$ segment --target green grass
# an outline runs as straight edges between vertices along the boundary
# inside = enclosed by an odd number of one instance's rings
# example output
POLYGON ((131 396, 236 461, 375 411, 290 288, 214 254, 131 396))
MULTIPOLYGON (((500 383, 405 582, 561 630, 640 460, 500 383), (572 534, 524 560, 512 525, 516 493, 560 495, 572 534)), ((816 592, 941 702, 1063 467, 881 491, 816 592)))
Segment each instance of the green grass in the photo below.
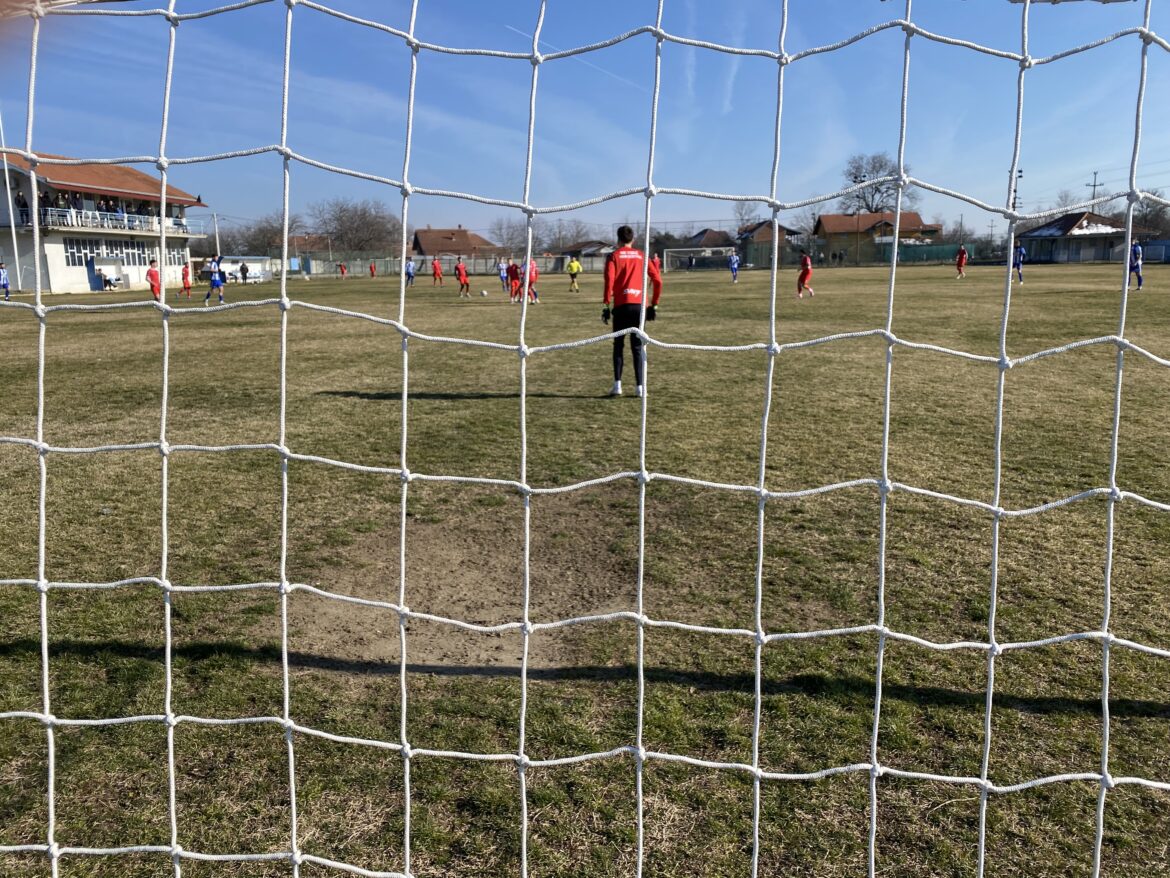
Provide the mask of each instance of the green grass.
MULTIPOLYGON (((167 468, 167 579, 180 586, 279 581, 283 561, 288 579, 340 594, 398 602, 401 486, 399 478, 291 460, 287 556, 281 559, 281 457, 270 450, 171 453, 167 468)), ((403 365, 400 335, 387 326, 294 307, 288 314, 286 444, 295 452, 381 468, 400 465, 403 365)), ((764 476, 770 491, 791 491, 881 475, 886 342, 870 336, 784 352, 776 359, 764 476)), ((1001 506, 1025 509, 1108 484, 1117 348, 1098 345, 1020 365, 1005 373, 1001 506)), ((487 625, 520 620, 523 610, 523 498, 508 487, 413 482, 406 491, 407 603, 413 610, 487 625)), ((762 624, 770 634, 868 625, 876 620, 881 502, 870 485, 765 505, 762 624)), ((158 312, 50 313, 45 338, 44 440, 56 447, 158 441, 164 339, 158 312)), ((754 628, 758 508, 754 496, 652 480, 647 486, 643 601, 649 617, 720 628, 754 628)), ((46 596, 51 711, 60 718, 109 718, 164 712, 165 609, 158 587, 139 584, 104 590, 51 589, 46 596)), ((274 307, 205 312, 171 317, 167 439, 172 445, 274 444, 280 437, 280 311, 274 307)), ((52 582, 103 582, 161 574, 163 465, 157 450, 47 455, 45 573, 52 582)), ((808 772, 869 760, 878 636, 865 633, 771 643, 762 652, 760 766, 772 772, 808 772)), ((726 483, 757 483, 767 354, 651 349, 645 464, 650 471, 726 483)), ((518 480, 521 475, 520 359, 514 352, 410 341, 406 464, 412 472, 518 480)), ((398 616, 297 591, 289 597, 291 714, 299 724, 334 734, 398 743, 401 719, 398 616)), ((997 366, 899 347, 893 350, 888 468, 891 481, 993 503, 997 366)), ((894 491, 886 508, 885 607, 889 627, 937 642, 988 639, 993 518, 979 509, 894 491)), ((1086 640, 1008 652, 997 658, 989 775, 999 785, 1100 768, 1102 647, 1086 640)), ((174 732, 179 843, 187 850, 221 854, 288 850, 291 819, 285 739, 278 725, 178 726, 174 732)), ((531 637, 525 751, 534 760, 629 747, 637 734, 636 625, 625 619, 539 631, 531 637)), ((414 748, 502 754, 519 748, 521 639, 416 620, 407 629, 407 737, 414 748)), ((530 615, 535 622, 636 609, 639 489, 632 479, 531 499, 530 615)), ((645 634, 645 748, 704 760, 751 763, 755 648, 750 638, 649 627, 645 634)), ((1109 502, 1096 498, 1001 523, 996 638, 1003 644, 1101 628, 1109 502)), ((282 714, 280 595, 255 590, 172 595, 174 713, 215 719, 282 714)), ((64 847, 170 844, 165 727, 145 723, 56 729, 56 842, 64 847)), ((539 489, 639 468, 641 401, 609 398, 609 342, 528 358, 526 482, 539 489)), ((887 642, 878 758, 889 767, 958 777, 980 774, 987 665, 984 653, 887 642)), ((299 848, 368 869, 403 869, 405 766, 396 751, 295 736, 299 848)), ((517 875, 521 856, 519 778, 515 765, 418 756, 410 763, 410 864, 415 875, 517 875)), ((621 757, 526 771, 529 875, 632 875, 636 860, 635 762, 621 757)), ((752 782, 746 774, 650 760, 644 769, 645 875, 748 875, 752 847, 752 782)), ((870 827, 868 774, 761 784, 760 874, 863 875, 870 827)), ((1098 785, 1071 781, 989 798, 987 874, 1066 877, 1091 871, 1098 785)), ((880 778, 876 864, 883 875, 974 875, 980 793, 968 785, 880 778)), ((947 266, 899 268, 892 329, 899 338, 998 357, 1004 269, 978 267, 958 284, 947 266)), ((1013 295, 1006 350, 1013 357, 1118 330, 1119 266, 1034 267, 1013 295)), ((1170 649, 1170 515, 1128 500, 1115 508, 1110 629, 1119 637, 1170 649)), ((1110 773, 1170 782, 1170 662, 1119 647, 1111 650, 1110 773)), ((653 334, 665 342, 736 345, 769 341, 767 274, 749 271, 732 287, 723 273, 671 273, 653 334)), ((1121 489, 1170 502, 1169 370, 1131 353, 1124 358, 1117 479, 1121 489)), ((888 271, 818 270, 815 300, 795 301, 791 270, 781 275, 776 338, 783 343, 885 326, 888 271)), ((35 719, 0 719, 0 846, 45 843, 47 735, 35 719)), ((1170 794, 1123 784, 1106 796, 1103 865, 1107 875, 1170 875, 1170 794)), ((39 486, 36 450, 0 443, 0 579, 37 579, 39 486)), ((27 586, 0 586, 0 711, 42 711, 39 594, 27 586)), ((419 283, 408 295, 406 322, 419 333, 516 343, 520 312, 493 293, 467 302, 419 283)), ((0 436, 35 436, 38 321, 28 309, 0 309, 0 436)), ((530 347, 600 334, 598 279, 572 295, 550 277, 524 331, 530 347)), ((1130 297, 1126 337, 1163 358, 1170 354, 1170 272, 1151 266, 1146 291, 1130 297)), ((392 282, 290 282, 293 298, 392 318, 398 310, 392 282)), ((62 858, 61 876, 171 874, 169 855, 62 858)), ((291 865, 185 862, 183 876, 287 876, 291 865)), ((49 875, 45 855, 0 855, 0 875, 49 875)), ((46 304, 130 301, 131 295, 54 298, 46 304)), ((249 299, 277 296, 273 285, 248 288, 249 299)))

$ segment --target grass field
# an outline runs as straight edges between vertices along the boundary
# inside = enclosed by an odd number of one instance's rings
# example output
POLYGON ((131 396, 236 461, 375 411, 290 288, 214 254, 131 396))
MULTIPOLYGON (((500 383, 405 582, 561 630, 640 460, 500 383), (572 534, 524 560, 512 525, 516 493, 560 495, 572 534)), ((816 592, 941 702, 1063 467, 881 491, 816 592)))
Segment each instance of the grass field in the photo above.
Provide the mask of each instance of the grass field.
MULTIPOLYGON (((885 624, 931 642, 988 641, 994 517, 984 509, 895 489, 889 496, 883 558, 879 490, 868 484, 765 504, 760 623, 769 634, 872 626, 878 619, 879 572, 884 570, 885 624)), ((172 452, 166 468, 166 577, 177 587, 279 582, 282 577, 338 595, 397 603, 402 485, 397 475, 289 460, 287 554, 281 556, 282 459, 272 448, 172 452)), ((647 616, 711 629, 645 628, 644 748, 719 763, 752 763, 756 641, 713 629, 756 629, 757 497, 657 479, 645 485, 644 611, 647 616)), ((1170 650, 1170 514, 1130 498, 1116 504, 1111 557, 1108 498, 1098 495, 1000 523, 995 640, 1003 645, 1101 629, 1106 611, 1115 637, 1170 650)), ((369 321, 296 307, 288 312, 286 445, 295 453, 385 469, 401 464, 403 359, 398 331, 369 321)), ((788 492, 881 476, 887 342, 870 335, 788 350, 776 356, 764 474, 769 491, 788 492)), ((524 503, 516 489, 490 484, 413 481, 406 490, 406 602, 412 611, 487 626, 519 621, 524 615, 524 503)), ((1108 485, 1118 349, 1105 343, 1019 364, 1005 374, 1001 507, 1020 511, 1108 485)), ((97 312, 50 312, 45 339, 44 441, 58 448, 159 441, 163 335, 157 310, 97 312)), ((46 594, 50 712, 66 720, 164 714, 166 709, 164 594, 155 583, 97 589, 51 587, 46 594)), ((163 574, 163 469, 158 449, 47 454, 45 576, 52 583, 105 583, 163 574)), ((280 441, 280 309, 206 310, 170 318, 166 440, 172 445, 270 444, 280 441)), ((879 635, 869 630, 764 645, 758 765, 767 772, 806 773, 869 761, 879 635)), ((288 596, 290 713, 299 727, 398 745, 401 723, 398 613, 296 589, 288 596)), ((739 486, 758 483, 767 353, 651 349, 645 463, 648 471, 739 486)), ((410 341, 406 464, 412 473, 520 480, 522 456, 520 360, 514 351, 410 341)), ((888 478, 892 482, 994 504, 997 365, 896 346, 892 360, 888 478)), ((1101 769, 1103 645, 1081 639, 1003 652, 996 660, 988 778, 999 786, 1101 769)), ((188 852, 227 854, 289 851, 291 818, 285 733, 278 723, 213 725, 182 721, 173 730, 178 843, 188 852)), ((633 746, 638 718, 637 623, 623 618, 537 631, 530 637, 524 751, 536 761, 633 746)), ((418 619, 408 624, 405 729, 412 749, 514 754, 520 746, 522 637, 418 619)), ((637 610, 639 482, 628 478, 531 498, 530 617, 534 623, 637 610)), ((172 593, 172 712, 205 719, 282 716, 281 595, 264 588, 172 593)), ((55 728, 55 843, 65 847, 170 845, 166 724, 153 721, 55 728)), ((533 355, 527 361, 526 480, 534 489, 569 485, 639 468, 641 400, 609 398, 609 342, 533 355)), ((986 652, 885 640, 878 760, 889 769, 978 778, 984 749, 986 652)), ((295 733, 298 849, 372 871, 404 869, 404 763, 399 751, 295 733)), ((421 876, 520 874, 521 795, 516 764, 422 755, 410 759, 410 871, 421 876)), ((635 759, 626 751, 608 758, 526 769, 529 875, 633 875, 637 856, 635 759)), ((749 875, 752 854, 752 774, 650 758, 644 767, 645 875, 749 875)), ((0 845, 45 845, 48 819, 46 726, 14 712, 42 712, 41 595, 25 583, 0 586, 0 756, 0 845)), ((760 795, 760 875, 864 876, 871 810, 868 769, 811 781, 763 780, 760 795)), ((1091 874, 1099 782, 1073 779, 988 797, 987 875, 1064 876, 1091 874)), ((887 775, 877 779, 877 873, 900 876, 974 875, 980 812, 978 787, 887 775)), ((975 266, 961 283, 945 266, 899 268, 892 329, 899 338, 998 358, 1005 269, 975 266)), ((1121 266, 1032 267, 1012 296, 1006 348, 1011 358, 1118 331, 1121 266)), ((1170 659, 1117 646, 1110 649, 1109 773, 1170 783, 1170 659)), ((749 271, 732 287, 723 273, 670 273, 654 335, 663 342, 734 346, 768 341, 768 275, 749 271)), ((1116 484, 1142 497, 1170 503, 1170 369, 1130 352, 1124 360, 1116 484)), ((776 340, 783 343, 885 327, 887 269, 818 270, 815 300, 795 301, 792 270, 781 272, 776 340)), ((1102 872, 1110 876, 1170 875, 1170 792, 1123 782, 1105 796, 1102 872)), ((0 580, 37 580, 40 481, 36 448, 0 442, 0 580)), ((407 325, 423 334, 516 343, 520 314, 485 277, 491 296, 464 301, 421 280, 408 294, 407 325)), ((0 308, 0 437, 36 436, 38 322, 31 310, 0 308)), ((527 345, 558 344, 602 332, 596 276, 576 295, 551 276, 527 319, 527 345)), ((1170 357, 1170 270, 1149 266, 1145 292, 1130 295, 1126 338, 1160 357, 1170 357)), ((390 318, 397 313, 396 285, 359 279, 289 284, 291 298, 390 318)), ((61 876, 169 876, 170 853, 61 857, 61 876)), ((244 863, 183 860, 184 877, 290 875, 289 860, 244 863)), ((50 875, 44 852, 0 853, 0 875, 50 875)), ((48 305, 130 301, 131 295, 47 299, 48 305)), ((279 295, 271 284, 247 289, 249 300, 279 295)), ((301 875, 344 874, 306 863, 301 875)))

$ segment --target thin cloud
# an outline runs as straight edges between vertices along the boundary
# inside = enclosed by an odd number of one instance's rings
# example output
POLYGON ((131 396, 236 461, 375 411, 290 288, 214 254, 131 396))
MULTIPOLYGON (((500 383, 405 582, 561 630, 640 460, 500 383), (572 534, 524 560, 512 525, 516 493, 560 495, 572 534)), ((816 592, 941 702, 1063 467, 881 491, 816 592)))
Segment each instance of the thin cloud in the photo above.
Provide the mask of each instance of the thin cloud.
MULTIPOLYGON (((734 111, 734 101, 737 77, 744 57, 740 55, 732 55, 729 60, 728 69, 728 75, 724 82, 723 97, 721 110, 724 115, 728 115, 734 111)), ((738 46, 742 45, 747 33, 747 17, 744 7, 736 5, 733 9, 730 45, 738 46)))

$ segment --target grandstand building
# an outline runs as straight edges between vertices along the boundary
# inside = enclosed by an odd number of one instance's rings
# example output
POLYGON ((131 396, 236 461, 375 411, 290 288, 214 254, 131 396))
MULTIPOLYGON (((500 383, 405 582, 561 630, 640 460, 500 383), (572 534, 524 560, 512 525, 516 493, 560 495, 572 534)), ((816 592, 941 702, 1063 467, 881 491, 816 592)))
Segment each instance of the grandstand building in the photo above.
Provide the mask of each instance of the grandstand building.
POLYGON ((37 164, 37 192, 33 191, 29 163, 20 156, 8 155, 8 208, 0 211, 0 251, 8 265, 13 288, 17 287, 18 269, 21 289, 32 290, 36 259, 40 262, 42 291, 57 293, 72 293, 102 290, 103 275, 122 288, 147 288, 145 274, 151 259, 158 259, 168 287, 180 284, 181 266, 190 260, 189 241, 205 237, 202 222, 186 219, 187 208, 205 206, 198 197, 167 185, 165 216, 160 214, 161 179, 128 166, 88 164, 77 165, 37 164), (33 217, 39 222, 40 238, 38 252, 34 254, 33 217), (159 233, 164 223, 167 237, 165 254, 159 254, 159 233), (16 255, 7 253, 13 243, 8 226, 16 226, 16 255))

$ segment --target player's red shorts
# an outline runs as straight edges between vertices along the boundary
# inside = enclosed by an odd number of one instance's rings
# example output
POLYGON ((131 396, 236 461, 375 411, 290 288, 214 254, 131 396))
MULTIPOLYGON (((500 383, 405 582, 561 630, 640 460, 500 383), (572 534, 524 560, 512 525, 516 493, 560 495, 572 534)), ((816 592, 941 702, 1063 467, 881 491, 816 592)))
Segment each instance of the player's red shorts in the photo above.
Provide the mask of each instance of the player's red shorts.
POLYGON ((520 292, 522 284, 520 280, 511 280, 511 292, 512 296, 517 296, 520 292))
POLYGON ((811 277, 812 271, 809 269, 803 269, 798 276, 797 289, 799 290, 807 286, 808 281, 811 277))

